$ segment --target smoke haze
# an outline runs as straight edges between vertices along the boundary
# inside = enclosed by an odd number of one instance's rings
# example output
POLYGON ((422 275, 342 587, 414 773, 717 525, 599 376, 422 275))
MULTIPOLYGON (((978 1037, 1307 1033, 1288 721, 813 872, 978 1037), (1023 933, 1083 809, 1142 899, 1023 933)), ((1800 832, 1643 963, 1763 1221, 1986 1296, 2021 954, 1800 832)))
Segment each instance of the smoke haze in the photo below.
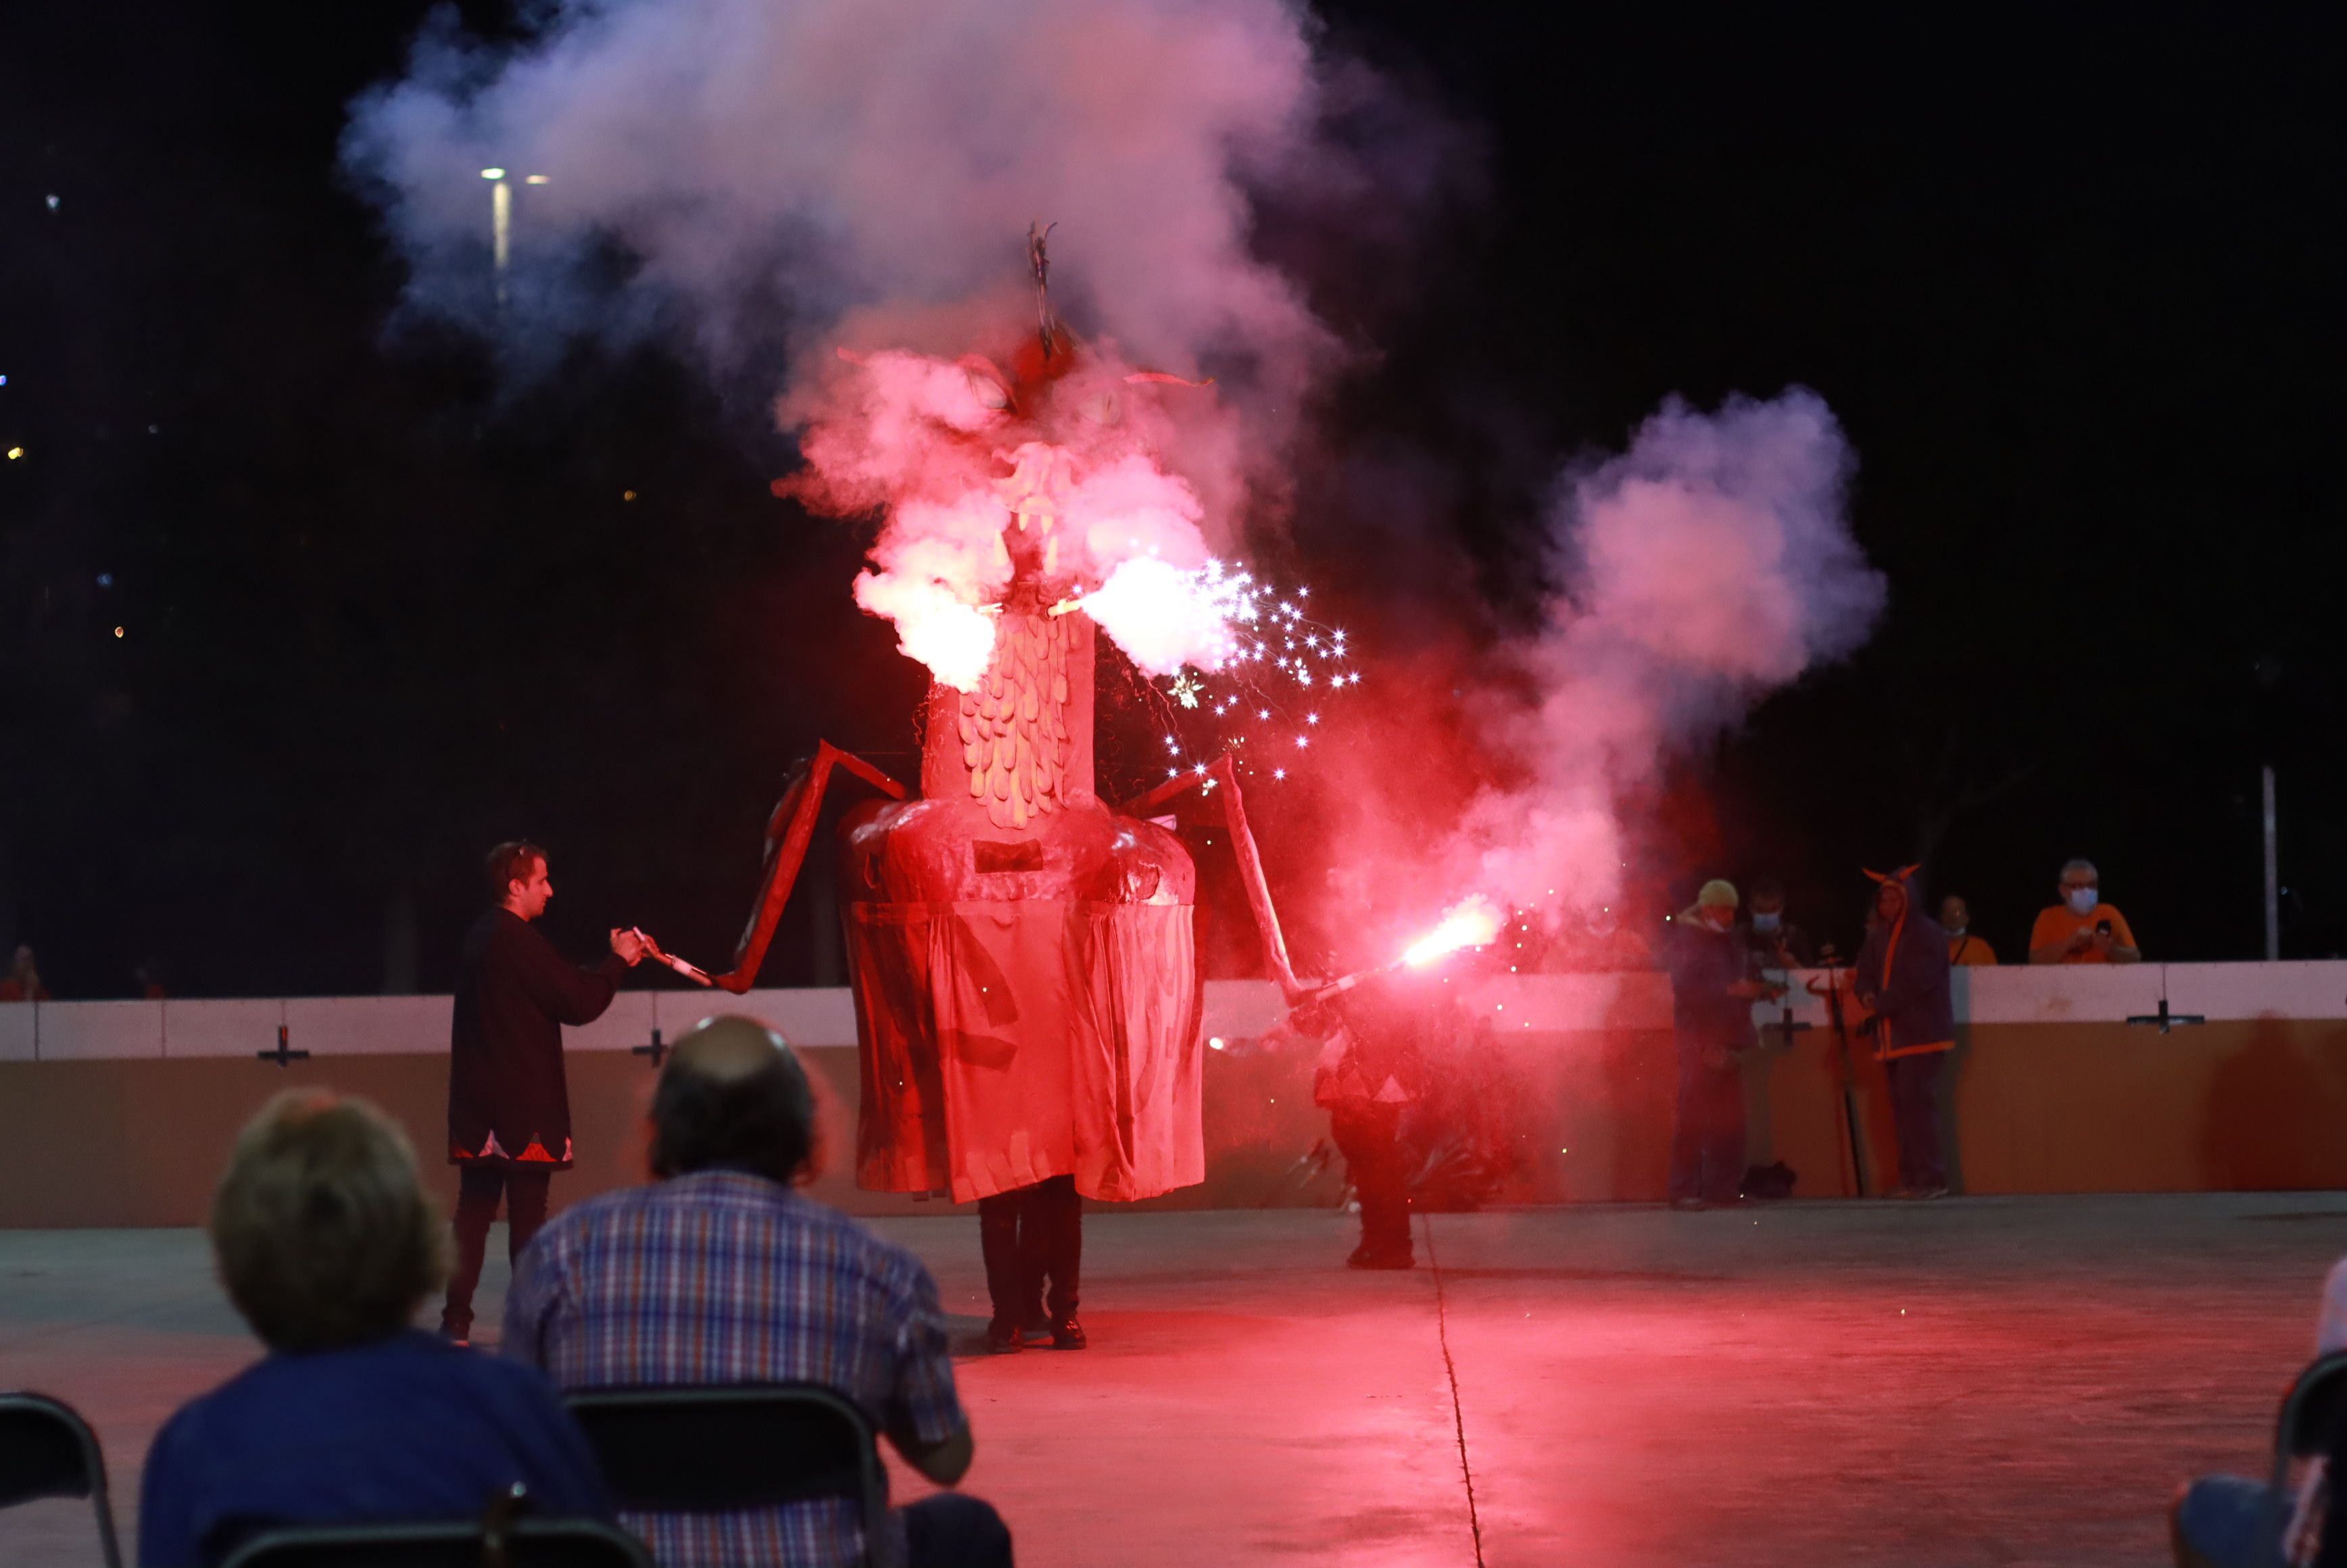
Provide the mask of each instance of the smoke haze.
MULTIPOLYGON (((944 682, 968 688, 992 653, 989 603, 1012 579, 1010 518, 1045 519, 1096 620, 1149 672, 1217 662, 1224 624, 1188 573, 1237 547, 1249 518, 1277 517, 1304 409, 1345 354, 1291 278, 1256 251, 1253 200, 1357 219, 1364 255, 1403 229, 1471 139, 1404 112, 1373 168, 1331 143, 1326 123, 1388 90, 1376 73, 1327 47, 1299 5, 1248 0, 558 0, 528 43, 490 46, 437 22, 417 46, 409 75, 359 102, 344 147, 411 269, 411 310, 486 326, 500 319, 487 285, 488 167, 546 182, 513 186, 513 258, 499 340, 509 344, 579 333, 689 342, 721 372, 783 354, 776 410, 807 462, 782 488, 817 512, 886 518, 855 596, 944 682), (1059 313, 1088 334, 1079 374, 1030 397, 1009 370, 1037 321, 1023 237, 1030 219, 1050 220, 1059 313)), ((1668 403, 1623 455, 1567 476, 1542 523, 1553 595, 1539 630, 1463 677, 1482 783, 1431 866, 1446 887, 1553 913, 1614 898, 1626 856, 1623 813, 1674 753, 1737 722, 1754 702, 1862 641, 1885 600, 1842 515, 1852 456, 1823 400, 1801 390, 1706 414, 1668 403)), ((1391 824, 1431 817, 1431 787, 1404 800, 1359 792, 1391 824)))
POLYGON ((531 42, 508 49, 461 37, 444 18, 418 43, 408 77, 360 100, 345 143, 346 161, 374 190, 412 272, 411 304, 456 321, 487 321, 487 167, 546 181, 515 188, 512 337, 533 326, 628 333, 682 313, 711 362, 733 364, 774 328, 764 307, 779 301, 793 364, 819 372, 829 344, 958 356, 1033 318, 1022 239, 1030 219, 1054 221, 1055 283, 1066 318, 1112 337, 1131 362, 1191 377, 1212 375, 1246 417, 1224 433, 1229 450, 1184 455, 1208 470, 1188 476, 1212 507, 1228 509, 1286 439, 1300 396, 1335 346, 1286 276, 1249 254, 1246 179, 1308 179, 1320 87, 1303 10, 1271 0, 559 0, 531 42), (601 249, 617 246, 635 269, 618 302, 583 282, 601 249))
POLYGON ((1643 425, 1627 453, 1565 479, 1548 516, 1549 568, 1558 587, 1538 632, 1508 651, 1530 696, 1493 700, 1481 714, 1482 740, 1512 780, 1478 794, 1450 854, 1452 876, 1525 909, 1579 909, 1614 899, 1626 857, 1621 802, 1652 784, 1665 761, 1740 720, 1751 706, 1816 665, 1846 655, 1864 641, 1885 601, 1885 579, 1866 562, 1845 520, 1846 488, 1854 461, 1833 415, 1815 394, 1797 388, 1768 402, 1736 397, 1712 415, 1671 400, 1643 425))

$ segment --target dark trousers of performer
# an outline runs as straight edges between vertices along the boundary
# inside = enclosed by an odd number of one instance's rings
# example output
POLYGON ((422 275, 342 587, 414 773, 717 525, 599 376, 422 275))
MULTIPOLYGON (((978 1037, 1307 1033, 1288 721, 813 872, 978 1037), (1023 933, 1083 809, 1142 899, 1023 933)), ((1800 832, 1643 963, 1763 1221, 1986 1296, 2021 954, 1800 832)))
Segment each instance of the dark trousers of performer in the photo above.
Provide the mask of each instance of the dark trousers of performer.
POLYGON ((1901 1184, 1909 1189, 1928 1192, 1942 1190, 1947 1185, 1942 1150, 1939 1119, 1939 1089, 1949 1052, 1943 1050, 1893 1057, 1885 1062, 1896 1126, 1901 1184))
POLYGON ((981 1500, 946 1491, 905 1507, 908 1568, 1011 1568, 1014 1563, 1010 1533, 997 1511, 981 1500))
POLYGON ((443 1332, 456 1338, 469 1338, 473 1317, 472 1302, 484 1266, 487 1237, 503 1194, 508 1214, 508 1260, 517 1260, 546 1221, 551 1170, 528 1168, 500 1161, 484 1161, 461 1164, 459 1194, 454 1217, 456 1255, 442 1320, 443 1332))
POLYGON ((1733 1058, 1723 1067, 1706 1066, 1699 1051, 1684 1048, 1679 1051, 1676 1098, 1668 1190, 1672 1202, 1730 1203, 1739 1196, 1744 1172, 1747 1142, 1742 1077, 1733 1058))
POLYGON ((1081 1245, 1081 1206, 1072 1175, 1062 1175, 979 1200, 980 1242, 996 1325, 1030 1327, 1040 1312, 1056 1327, 1073 1317, 1077 1310, 1081 1245))
POLYGON ((1332 1138, 1347 1162, 1347 1171, 1360 1204, 1362 1239, 1356 1261, 1389 1261, 1406 1265, 1414 1259, 1409 1204, 1407 1161, 1399 1140, 1400 1105, 1369 1101, 1346 1100, 1330 1106, 1332 1138))

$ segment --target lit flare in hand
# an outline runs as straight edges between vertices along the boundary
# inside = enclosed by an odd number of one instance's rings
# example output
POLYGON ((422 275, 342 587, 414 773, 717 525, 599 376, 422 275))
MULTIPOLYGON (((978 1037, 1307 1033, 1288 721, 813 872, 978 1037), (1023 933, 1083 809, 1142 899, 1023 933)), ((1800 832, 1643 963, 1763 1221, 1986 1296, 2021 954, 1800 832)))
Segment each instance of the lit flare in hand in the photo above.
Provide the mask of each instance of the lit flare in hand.
POLYGON ((1405 951, 1400 962, 1414 967, 1423 966, 1460 948, 1486 947, 1497 938, 1504 922, 1501 910, 1490 900, 1478 894, 1450 909, 1434 929, 1405 951))

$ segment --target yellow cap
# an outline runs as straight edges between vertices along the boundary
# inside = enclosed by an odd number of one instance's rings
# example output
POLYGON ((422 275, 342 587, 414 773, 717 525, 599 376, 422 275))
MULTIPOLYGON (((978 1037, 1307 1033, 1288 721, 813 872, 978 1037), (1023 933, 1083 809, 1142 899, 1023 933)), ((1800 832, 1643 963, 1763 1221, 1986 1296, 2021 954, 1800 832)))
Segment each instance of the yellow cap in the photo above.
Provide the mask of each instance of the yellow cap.
POLYGON ((1740 902, 1737 891, 1732 883, 1724 879, 1712 879, 1702 886, 1696 901, 1697 906, 1722 906, 1732 909, 1737 907, 1740 902))

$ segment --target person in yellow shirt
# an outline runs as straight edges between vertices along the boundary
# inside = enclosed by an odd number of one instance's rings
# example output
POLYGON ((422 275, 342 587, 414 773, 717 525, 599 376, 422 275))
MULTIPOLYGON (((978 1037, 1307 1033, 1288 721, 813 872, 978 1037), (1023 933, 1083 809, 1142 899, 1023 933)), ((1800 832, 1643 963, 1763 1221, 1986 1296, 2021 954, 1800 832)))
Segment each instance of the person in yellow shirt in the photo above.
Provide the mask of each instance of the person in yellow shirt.
POLYGON ((2142 956, 2126 919, 2116 907, 2100 901, 2098 872, 2090 861, 2075 858, 2063 867, 2058 883, 2063 902, 2041 911, 2032 930, 2029 957, 2032 964, 2087 963, 2131 964, 2139 961, 2142 956))
POLYGON ((1950 963, 1955 966, 1993 966, 1999 962, 1991 944, 1969 931, 1969 912, 1966 901, 1959 896, 1950 895, 1943 898, 1940 912, 1940 921, 1948 935, 1950 963))

